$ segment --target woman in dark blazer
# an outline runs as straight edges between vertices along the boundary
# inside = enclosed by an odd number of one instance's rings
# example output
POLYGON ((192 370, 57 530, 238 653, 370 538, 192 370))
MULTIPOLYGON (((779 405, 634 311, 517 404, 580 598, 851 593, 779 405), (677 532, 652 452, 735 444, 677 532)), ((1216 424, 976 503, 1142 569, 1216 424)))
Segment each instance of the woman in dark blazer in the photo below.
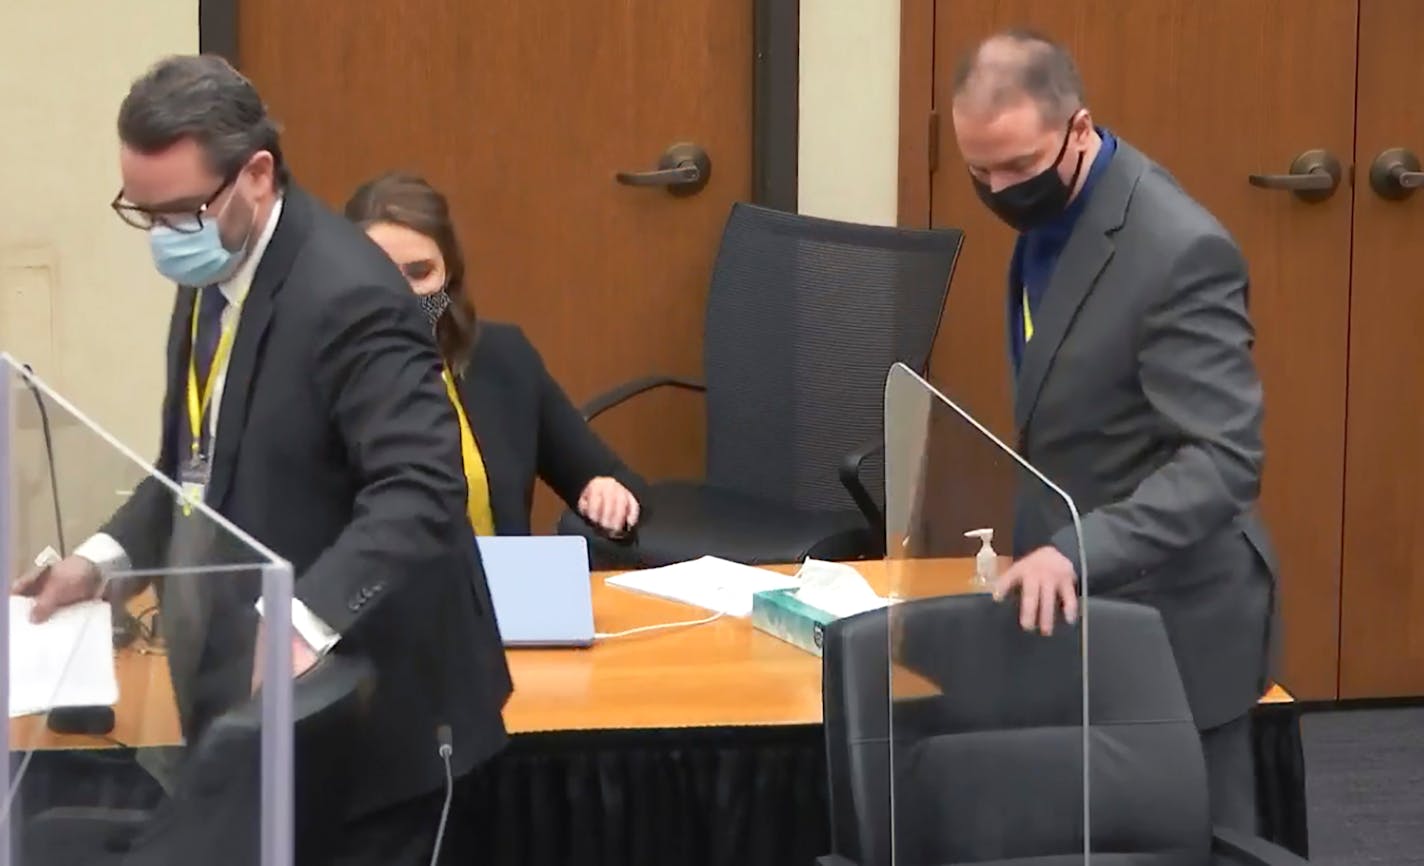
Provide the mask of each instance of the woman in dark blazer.
POLYGON ((465 290, 463 258, 444 196, 419 177, 389 173, 363 184, 346 204, 345 216, 363 227, 399 267, 425 306, 446 364, 447 387, 461 421, 471 523, 477 534, 521 535, 531 532, 530 515, 535 477, 543 480, 574 510, 610 536, 623 536, 638 523, 641 481, 593 431, 543 365, 542 358, 517 326, 476 320, 474 305, 465 290))

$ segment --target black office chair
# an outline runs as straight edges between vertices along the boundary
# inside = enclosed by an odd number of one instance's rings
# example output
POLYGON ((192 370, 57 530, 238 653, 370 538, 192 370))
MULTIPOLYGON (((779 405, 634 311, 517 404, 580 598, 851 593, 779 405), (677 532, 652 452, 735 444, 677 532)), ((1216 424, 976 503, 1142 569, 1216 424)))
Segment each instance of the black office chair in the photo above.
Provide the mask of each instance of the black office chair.
MULTIPOLYGON (((897 700, 894 707, 895 866, 938 864, 1065 864, 1082 862, 1081 666, 1078 628, 1060 627, 1050 639, 1020 630, 1017 609, 979 594, 903 602, 895 607, 896 664, 937 686, 938 694, 897 700)), ((1205 760, 1160 616, 1148 606, 1097 599, 1089 601, 1091 862, 1111 866, 1295 866, 1306 861, 1264 840, 1209 826, 1205 760)), ((833 853, 817 859, 820 866, 890 866, 891 854, 890 803, 891 777, 887 612, 880 609, 835 622, 825 631, 823 689, 833 853)))
MULTIPOLYGON (((111 809, 100 806, 67 806, 51 808, 34 816, 24 825, 21 862, 57 866, 173 866, 179 864, 250 866, 261 861, 261 703, 260 696, 217 718, 186 755, 174 791, 153 809, 111 809)), ((367 660, 333 654, 325 657, 294 683, 294 824, 297 830, 295 863, 320 862, 323 854, 331 850, 344 818, 340 799, 329 794, 340 785, 350 761, 349 738, 354 725, 362 715, 376 674, 367 660)))
POLYGON ((728 217, 712 276, 704 332, 704 382, 659 375, 630 381, 590 401, 583 410, 589 421, 641 393, 664 386, 706 392, 706 453, 705 480, 653 483, 645 496, 642 523, 628 543, 609 542, 572 511, 560 517, 559 532, 588 536, 595 566, 656 566, 709 554, 746 563, 796 562, 806 557, 852 559, 880 555, 883 547, 883 474, 882 441, 883 393, 886 371, 897 360, 921 371, 928 362, 963 235, 956 229, 917 230, 860 225, 796 215, 739 202, 728 217))

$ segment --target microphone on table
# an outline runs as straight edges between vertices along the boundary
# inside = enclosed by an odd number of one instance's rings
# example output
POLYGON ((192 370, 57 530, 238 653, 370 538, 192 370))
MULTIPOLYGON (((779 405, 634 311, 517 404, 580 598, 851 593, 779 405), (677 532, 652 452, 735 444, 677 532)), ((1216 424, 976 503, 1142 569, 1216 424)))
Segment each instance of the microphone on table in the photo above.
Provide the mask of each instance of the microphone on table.
MULTIPOLYGON (((45 451, 52 498, 56 537, 60 559, 68 555, 57 475, 57 466, 52 430, 44 397, 36 382, 33 367, 23 363, 23 382, 33 397, 38 411, 45 451)), ((47 715, 47 727, 53 732, 63 734, 83 734, 99 736, 109 734, 115 727, 114 708, 105 706, 53 708, 47 715)), ((121 636, 127 636, 126 644, 136 632, 137 620, 125 611, 116 611, 113 636, 116 647, 120 645, 121 636)))
POLYGON ((445 832, 453 797, 453 775, 451 759, 453 752, 453 734, 450 724, 439 724, 436 729, 436 737, 438 745, 438 753, 444 765, 445 781, 445 795, 430 862, 431 866, 437 866, 445 832))
MULTIPOLYGON (((57 478, 57 463, 52 430, 44 396, 37 384, 33 367, 27 363, 22 365, 24 373, 23 380, 34 399, 38 410, 45 450, 53 505, 56 538, 61 559, 69 555, 65 538, 61 499, 57 478)), ((133 643, 143 632, 139 620, 122 607, 114 607, 113 612, 113 643, 116 649, 121 649, 133 643)))
POLYGON ((61 558, 68 555, 65 539, 57 476, 55 455, 51 427, 44 399, 35 381, 35 374, 32 366, 26 363, 21 365, 24 372, 23 380, 27 388, 31 393, 37 406, 46 454, 48 471, 53 503, 56 537, 61 558))

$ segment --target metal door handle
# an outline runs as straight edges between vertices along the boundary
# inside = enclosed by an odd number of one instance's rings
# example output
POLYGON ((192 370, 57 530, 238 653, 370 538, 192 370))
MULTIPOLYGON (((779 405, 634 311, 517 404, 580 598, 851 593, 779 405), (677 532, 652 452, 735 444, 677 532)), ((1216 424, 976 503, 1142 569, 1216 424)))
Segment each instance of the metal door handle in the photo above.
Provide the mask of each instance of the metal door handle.
POLYGON ((616 176, 618 181, 624 185, 637 186, 677 185, 696 182, 700 177, 700 170, 695 164, 687 163, 673 168, 642 172, 618 172, 616 176))
POLYGON ((1302 201, 1317 202, 1329 198, 1338 186, 1342 172, 1339 160, 1325 150, 1313 149, 1301 153, 1291 162, 1287 174, 1252 174, 1248 176, 1249 184, 1260 188, 1289 191, 1302 201))
POLYGON ((1412 152, 1404 148, 1390 148, 1380 153, 1373 162, 1370 171, 1370 184, 1376 193, 1385 199, 1398 200, 1407 198, 1417 189, 1424 188, 1424 175, 1419 158, 1412 152))
POLYGON ((671 146, 660 156, 657 170, 640 172, 617 172, 615 176, 618 183, 631 186, 664 186, 671 195, 686 196, 694 194, 706 186, 711 174, 711 163, 709 155, 702 147, 691 143, 679 143, 671 146))

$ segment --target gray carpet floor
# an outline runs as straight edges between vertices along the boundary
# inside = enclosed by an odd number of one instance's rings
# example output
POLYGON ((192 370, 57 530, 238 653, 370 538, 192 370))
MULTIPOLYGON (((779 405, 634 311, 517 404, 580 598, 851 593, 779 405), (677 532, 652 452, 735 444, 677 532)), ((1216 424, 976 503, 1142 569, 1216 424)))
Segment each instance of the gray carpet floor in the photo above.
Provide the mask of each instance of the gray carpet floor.
POLYGON ((1424 706, 1401 709, 1344 710, 1308 713, 1301 719, 1306 765, 1311 863, 1333 866, 1424 866, 1424 706))

